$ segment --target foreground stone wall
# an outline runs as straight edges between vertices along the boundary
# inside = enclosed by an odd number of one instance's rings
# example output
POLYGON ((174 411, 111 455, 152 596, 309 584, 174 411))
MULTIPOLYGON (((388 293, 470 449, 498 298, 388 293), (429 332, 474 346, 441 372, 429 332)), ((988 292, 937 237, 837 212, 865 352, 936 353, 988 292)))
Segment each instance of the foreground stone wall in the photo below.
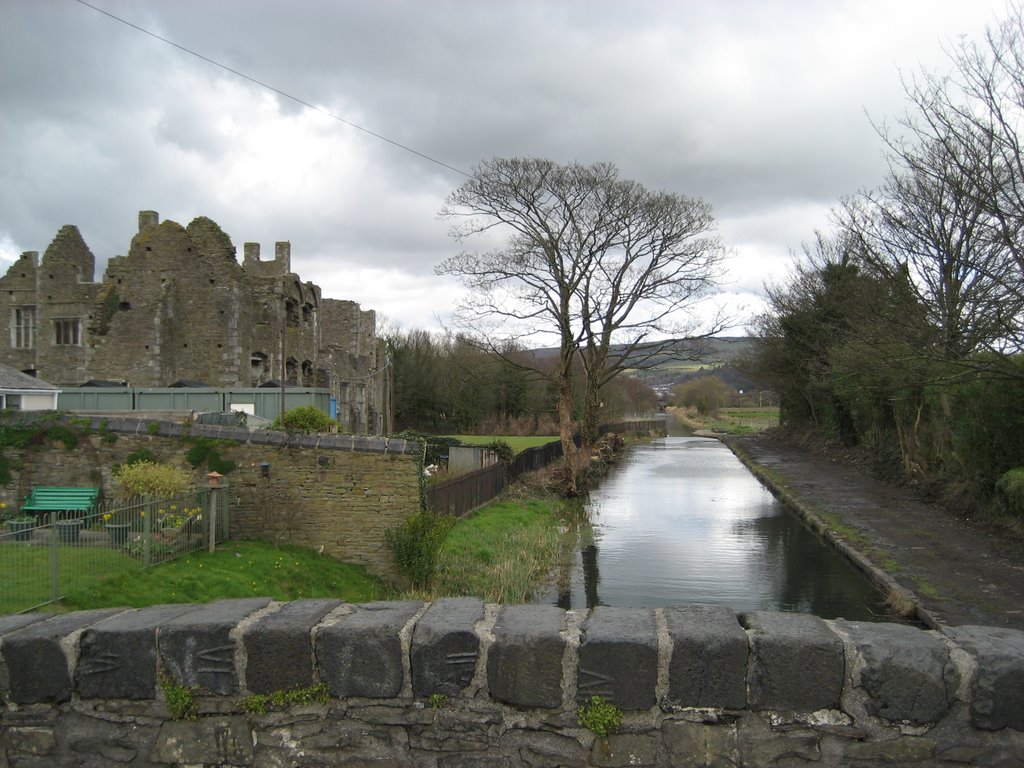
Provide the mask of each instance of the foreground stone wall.
MULTIPOLYGON (((25 450, 5 449, 13 481, 0 490, 0 500, 14 510, 35 486, 100 487, 108 497, 115 485, 113 469, 133 452, 145 448, 163 462, 173 464, 193 474, 195 486, 206 487, 208 466, 192 467, 186 456, 196 437, 212 440, 223 458, 236 462, 237 468, 226 477, 230 495, 231 535, 307 546, 349 562, 365 565, 370 572, 389 579, 398 575, 384 534, 420 508, 420 468, 417 445, 402 440, 346 435, 291 436, 278 431, 250 431, 239 428, 147 421, 138 418, 92 418, 85 420, 93 432, 70 451, 61 443, 43 441, 25 450), (261 465, 268 464, 266 477, 261 465)), ((21 413, 18 418, 32 424, 41 416, 21 413)))
POLYGON ((764 613, 736 615, 723 608, 685 607, 652 610, 599 607, 589 614, 545 606, 496 606, 469 599, 349 605, 326 599, 279 604, 258 598, 193 605, 0 618, 3 765, 15 766, 328 766, 673 766, 1019 766, 1024 752, 1024 633, 999 628, 959 627, 941 634, 902 625, 829 622, 807 615, 764 613), (281 691, 322 682, 330 693, 327 701, 245 715, 245 695, 281 691), (621 731, 602 740, 580 725, 577 705, 600 694, 626 711, 621 731), (195 720, 171 720, 160 674, 199 691, 195 720))

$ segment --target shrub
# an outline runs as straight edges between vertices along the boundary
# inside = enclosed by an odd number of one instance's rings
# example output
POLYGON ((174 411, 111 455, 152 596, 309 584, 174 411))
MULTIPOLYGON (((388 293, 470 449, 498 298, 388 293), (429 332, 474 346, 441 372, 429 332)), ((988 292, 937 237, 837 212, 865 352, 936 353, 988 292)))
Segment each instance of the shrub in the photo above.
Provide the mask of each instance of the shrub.
POLYGON ((333 428, 337 426, 337 422, 315 406, 308 405, 299 407, 286 411, 282 417, 278 415, 273 424, 273 428, 293 432, 312 434, 329 432, 333 428))
POLYGON ((190 489, 191 481, 186 471, 172 465, 145 461, 141 461, 121 466, 116 472, 115 476, 118 487, 115 494, 122 499, 143 495, 162 497, 170 497, 184 494, 190 489))
POLYGON ((1009 512, 1020 517, 1024 517, 1024 467, 1019 467, 1010 470, 1001 476, 995 485, 1000 498, 1009 512))
POLYGON ((447 515, 439 515, 431 510, 423 510, 407 518, 403 524, 386 532, 386 539, 394 554, 398 570, 410 583, 413 588, 421 589, 427 586, 434 572, 440 548, 455 523, 455 518, 447 515))
POLYGON ((191 437, 187 440, 193 444, 186 454, 186 460, 194 467, 198 467, 205 462, 207 468, 226 476, 237 467, 237 463, 221 456, 218 441, 212 439, 200 437, 191 437))

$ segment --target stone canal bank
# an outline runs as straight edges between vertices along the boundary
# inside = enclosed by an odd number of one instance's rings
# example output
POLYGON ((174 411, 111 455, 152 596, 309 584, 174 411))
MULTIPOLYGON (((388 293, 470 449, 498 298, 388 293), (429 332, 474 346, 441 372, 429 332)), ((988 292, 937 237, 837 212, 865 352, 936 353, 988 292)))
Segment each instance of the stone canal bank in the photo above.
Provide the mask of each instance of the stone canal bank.
POLYGON ((825 533, 843 550, 875 571, 877 576, 911 592, 917 604, 920 620, 931 626, 989 625, 1024 630, 1024 546, 940 506, 921 502, 908 490, 873 479, 854 467, 765 435, 727 439, 729 445, 774 492, 807 517, 815 528, 820 522, 837 533, 825 533))

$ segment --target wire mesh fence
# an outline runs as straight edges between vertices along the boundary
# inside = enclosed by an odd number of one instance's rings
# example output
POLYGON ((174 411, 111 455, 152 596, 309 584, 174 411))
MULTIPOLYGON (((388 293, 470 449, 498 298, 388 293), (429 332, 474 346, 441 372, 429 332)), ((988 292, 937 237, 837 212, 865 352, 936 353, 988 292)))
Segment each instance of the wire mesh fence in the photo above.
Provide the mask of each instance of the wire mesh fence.
POLYGON ((9 519, 0 531, 0 615, 22 612, 57 601, 73 589, 116 574, 138 570, 208 547, 212 539, 216 544, 227 539, 229 528, 228 494, 224 488, 217 491, 206 489, 171 498, 157 499, 142 497, 109 502, 86 512, 53 511, 35 516, 9 519))

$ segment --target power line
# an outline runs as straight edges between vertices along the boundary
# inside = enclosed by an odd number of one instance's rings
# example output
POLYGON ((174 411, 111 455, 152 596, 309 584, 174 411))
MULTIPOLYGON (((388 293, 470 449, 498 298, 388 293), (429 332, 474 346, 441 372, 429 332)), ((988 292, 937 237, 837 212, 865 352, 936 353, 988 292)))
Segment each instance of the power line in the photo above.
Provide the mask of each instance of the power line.
POLYGON ((114 14, 83 0, 74 0, 78 3, 144 34, 261 87, 378 139, 444 168, 468 177, 469 173, 371 130, 264 82, 226 65, 218 61, 150 31, 114 14))

